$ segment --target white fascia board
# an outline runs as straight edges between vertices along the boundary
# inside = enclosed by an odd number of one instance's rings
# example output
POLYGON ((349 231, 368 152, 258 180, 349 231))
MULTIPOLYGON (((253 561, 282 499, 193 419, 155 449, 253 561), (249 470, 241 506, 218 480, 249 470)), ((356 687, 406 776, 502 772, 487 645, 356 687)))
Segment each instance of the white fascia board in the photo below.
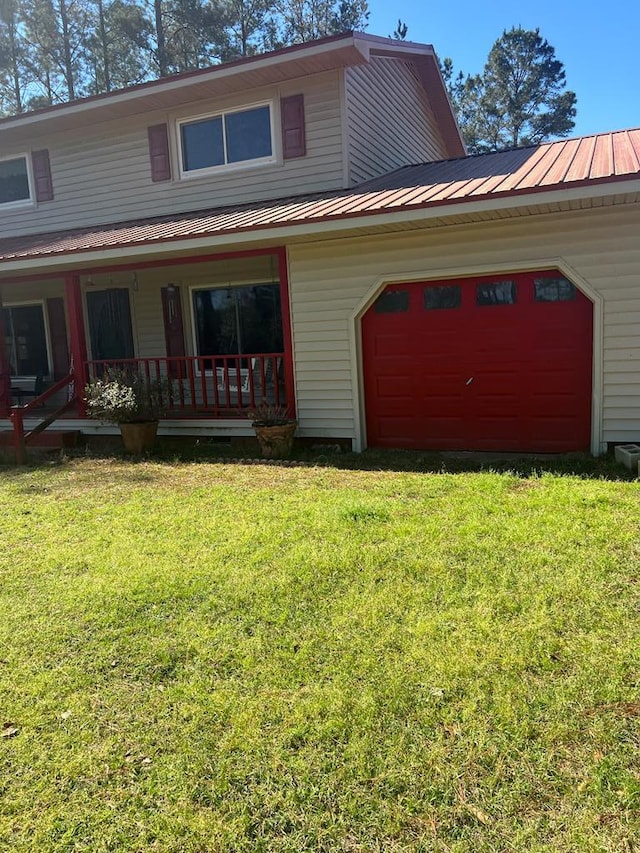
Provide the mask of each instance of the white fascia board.
MULTIPOLYGON (((252 243, 281 244, 291 238, 338 235, 364 228, 397 224, 426 222, 432 219, 527 207, 640 192, 640 178, 629 181, 495 198, 410 209, 401 209, 373 214, 324 220, 317 222, 300 222, 287 225, 255 229, 238 232, 226 231, 178 240, 160 241, 57 255, 10 260, 0 264, 0 281, 6 274, 33 271, 34 267, 41 271, 70 270, 129 260, 141 260, 148 256, 169 256, 177 253, 200 252, 207 250, 234 250, 252 243)), ((162 258, 158 257, 158 264, 162 264, 162 258)))

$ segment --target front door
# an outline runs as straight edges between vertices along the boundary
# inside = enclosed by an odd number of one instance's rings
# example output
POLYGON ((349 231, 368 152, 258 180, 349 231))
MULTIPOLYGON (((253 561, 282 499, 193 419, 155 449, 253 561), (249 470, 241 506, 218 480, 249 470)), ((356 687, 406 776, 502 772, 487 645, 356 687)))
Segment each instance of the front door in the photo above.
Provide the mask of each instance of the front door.
POLYGON ((134 357, 134 351, 129 296, 128 289, 112 288, 105 290, 88 291, 86 295, 91 352, 94 361, 108 360, 115 361, 134 357))

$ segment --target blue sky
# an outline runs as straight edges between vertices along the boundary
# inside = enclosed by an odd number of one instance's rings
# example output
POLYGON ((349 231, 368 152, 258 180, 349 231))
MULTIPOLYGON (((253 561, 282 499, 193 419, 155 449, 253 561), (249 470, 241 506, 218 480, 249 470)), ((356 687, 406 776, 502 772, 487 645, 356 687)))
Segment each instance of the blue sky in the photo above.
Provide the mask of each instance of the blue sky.
POLYGON ((394 4, 384 0, 369 0, 370 15, 368 33, 388 37, 393 31, 399 17, 409 25, 408 39, 432 44, 440 57, 451 56, 456 69, 470 74, 481 71, 491 46, 504 30, 519 25, 527 29, 539 28, 542 36, 555 48, 557 58, 565 64, 568 88, 576 92, 578 112, 573 136, 640 126, 640 1, 632 0, 605 3, 586 0, 579 4, 564 0, 538 0, 529 4, 503 0, 458 0, 454 3, 427 2, 418 0, 398 0, 394 4))

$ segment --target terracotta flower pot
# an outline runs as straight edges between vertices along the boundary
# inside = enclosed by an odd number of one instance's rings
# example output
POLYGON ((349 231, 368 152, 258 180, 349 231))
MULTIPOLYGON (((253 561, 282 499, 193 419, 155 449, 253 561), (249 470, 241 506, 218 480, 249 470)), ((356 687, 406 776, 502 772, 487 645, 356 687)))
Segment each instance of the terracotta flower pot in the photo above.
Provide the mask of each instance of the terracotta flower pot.
POLYGON ((155 442, 158 426, 158 421, 150 421, 152 422, 128 423, 122 423, 119 425, 124 445, 125 451, 129 453, 138 455, 150 451, 153 447, 155 442))
POLYGON ((271 459, 283 459, 289 457, 292 451, 294 435, 297 427, 297 422, 293 422, 280 425, 266 426, 254 425, 256 435, 262 456, 271 459))

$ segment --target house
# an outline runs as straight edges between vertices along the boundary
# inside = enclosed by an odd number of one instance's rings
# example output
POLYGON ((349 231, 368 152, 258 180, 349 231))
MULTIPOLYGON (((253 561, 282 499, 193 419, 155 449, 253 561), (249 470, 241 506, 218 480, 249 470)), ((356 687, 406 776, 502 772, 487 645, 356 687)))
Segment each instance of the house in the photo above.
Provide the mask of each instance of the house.
POLYGON ((229 437, 251 434, 244 413, 263 398, 285 404, 299 420, 299 436, 363 447, 602 452, 609 444, 640 439, 640 130, 619 131, 482 156, 467 157, 431 47, 350 33, 0 121, 0 290, 4 331, 0 336, 0 429, 10 430, 9 406, 32 428, 49 410, 62 408, 54 427, 100 433, 111 428, 87 419, 77 392, 108 367, 132 367, 171 380, 171 412, 160 428, 166 434, 229 437), (50 390, 43 410, 32 402, 45 383, 50 390))

